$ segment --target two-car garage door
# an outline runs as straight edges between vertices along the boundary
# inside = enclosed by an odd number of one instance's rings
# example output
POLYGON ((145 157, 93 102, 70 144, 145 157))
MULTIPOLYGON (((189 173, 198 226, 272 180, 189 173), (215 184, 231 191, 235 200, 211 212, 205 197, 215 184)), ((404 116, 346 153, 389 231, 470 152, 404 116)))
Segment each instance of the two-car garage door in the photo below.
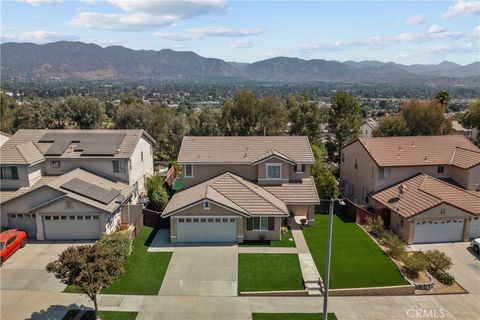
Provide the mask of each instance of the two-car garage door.
POLYGON ((83 240, 98 239, 101 232, 100 216, 96 215, 78 214, 76 215, 47 215, 43 216, 44 225, 45 239, 52 240, 83 240))
POLYGON ((462 241, 463 236, 464 220, 462 219, 454 219, 450 220, 435 220, 419 221, 415 222, 414 231, 414 240, 413 242, 418 244, 423 243, 450 242, 462 241))
POLYGON ((179 218, 177 221, 177 242, 237 242, 237 219, 233 218, 204 218, 201 217, 197 218, 179 218))

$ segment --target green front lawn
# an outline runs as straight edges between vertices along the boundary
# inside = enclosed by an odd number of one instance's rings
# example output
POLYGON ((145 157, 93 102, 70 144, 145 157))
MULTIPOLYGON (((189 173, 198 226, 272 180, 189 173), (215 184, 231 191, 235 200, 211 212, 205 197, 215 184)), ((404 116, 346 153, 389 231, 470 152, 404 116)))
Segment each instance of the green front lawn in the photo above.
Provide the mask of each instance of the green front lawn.
MULTIPOLYGON (((98 314, 101 320, 135 320, 138 312, 129 312, 107 311, 99 311, 98 314)), ((62 320, 73 320, 81 310, 73 309, 69 310, 62 320)), ((95 314, 93 310, 87 310, 80 320, 95 320, 95 314)))
MULTIPOLYGON (((171 257, 173 253, 155 252, 146 252, 157 231, 150 227, 144 226, 139 234, 133 243, 133 249, 131 254, 127 259, 124 265, 125 273, 109 287, 102 290, 101 294, 147 295, 157 295, 159 291, 171 257)), ((74 286, 68 286, 63 292, 79 292, 74 286)))
MULTIPOLYGON (((408 284, 401 274, 397 267, 393 262, 363 230, 353 222, 342 220, 339 216, 335 215, 333 225, 332 251, 330 288, 350 288, 404 285, 408 284)), ((325 272, 325 264, 328 228, 328 215, 324 215, 316 214, 314 226, 303 228, 303 233, 318 270, 324 279, 325 272)))
POLYGON ((240 292, 257 291, 275 291, 298 290, 304 289, 298 256, 297 254, 239 254, 238 259, 238 289, 240 292))
POLYGON ((282 236, 280 240, 263 240, 265 241, 257 240, 247 240, 240 244, 238 245, 241 246, 259 246, 280 247, 296 247, 290 228, 289 227, 287 234, 283 235, 282 236))
MULTIPOLYGON (((319 320, 323 319, 322 313, 252 313, 252 320, 319 320)), ((329 312, 328 316, 328 320, 337 320, 335 314, 329 312)))

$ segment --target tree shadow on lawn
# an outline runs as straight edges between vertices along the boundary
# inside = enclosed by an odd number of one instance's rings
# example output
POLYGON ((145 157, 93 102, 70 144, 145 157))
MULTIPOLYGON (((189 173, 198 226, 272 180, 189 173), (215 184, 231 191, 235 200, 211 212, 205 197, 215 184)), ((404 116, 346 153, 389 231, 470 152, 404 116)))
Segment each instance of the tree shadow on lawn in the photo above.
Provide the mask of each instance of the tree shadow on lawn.
POLYGON ((91 309, 91 308, 83 306, 83 305, 80 306, 76 304, 72 304, 67 306, 61 305, 52 305, 45 309, 38 311, 34 312, 27 320, 45 320, 62 319, 66 315, 69 310, 74 309, 91 309))
MULTIPOLYGON (((336 212, 333 214, 340 218, 340 220, 344 223, 355 223, 357 222, 345 213, 340 212, 336 212)), ((323 215, 328 216, 328 213, 327 213, 321 212, 323 213, 317 213, 323 215)))

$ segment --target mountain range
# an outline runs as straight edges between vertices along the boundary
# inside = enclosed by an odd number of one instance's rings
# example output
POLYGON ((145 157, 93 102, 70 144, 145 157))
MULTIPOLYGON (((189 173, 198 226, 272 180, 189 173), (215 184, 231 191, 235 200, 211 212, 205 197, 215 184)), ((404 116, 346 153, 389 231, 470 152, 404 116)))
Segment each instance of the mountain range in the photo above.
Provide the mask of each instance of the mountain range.
POLYGON ((202 57, 194 52, 163 49, 158 51, 150 50, 134 50, 119 46, 102 47, 95 44, 61 41, 41 45, 30 43, 4 43, 0 45, 0 66, 2 79, 31 79, 56 77, 62 79, 105 80, 130 81, 135 80, 219 80, 231 79, 276 82, 314 82, 319 81, 345 83, 374 84, 455 85, 480 86, 480 61, 463 66, 452 62, 445 61, 439 64, 417 65, 404 65, 392 62, 368 61, 347 61, 343 62, 319 59, 305 60, 297 58, 277 57, 252 63, 227 62, 220 59, 202 57))

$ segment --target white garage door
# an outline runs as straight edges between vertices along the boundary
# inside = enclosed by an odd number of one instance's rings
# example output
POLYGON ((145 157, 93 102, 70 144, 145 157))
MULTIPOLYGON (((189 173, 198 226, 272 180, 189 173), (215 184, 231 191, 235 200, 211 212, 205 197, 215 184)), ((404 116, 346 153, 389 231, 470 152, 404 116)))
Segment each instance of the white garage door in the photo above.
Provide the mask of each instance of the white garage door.
POLYGON ((33 214, 8 214, 8 216, 9 228, 21 230, 26 231, 28 237, 36 237, 37 230, 36 227, 36 220, 34 212, 33 214))
POLYGON ((425 221, 415 222, 414 239, 414 243, 425 243, 448 242, 462 241, 463 227, 464 224, 463 219, 452 220, 434 221, 425 221))
POLYGON ((480 218, 478 217, 476 217, 471 220, 470 219, 469 237, 472 238, 476 238, 480 237, 480 218))
POLYGON ((47 215, 43 217, 44 225, 45 239, 54 240, 81 240, 98 239, 101 232, 100 219, 98 215, 84 215, 81 214, 77 215, 47 215))
POLYGON ((177 221, 177 242, 237 242, 237 235, 236 218, 204 218, 200 217, 198 218, 179 218, 177 221))

